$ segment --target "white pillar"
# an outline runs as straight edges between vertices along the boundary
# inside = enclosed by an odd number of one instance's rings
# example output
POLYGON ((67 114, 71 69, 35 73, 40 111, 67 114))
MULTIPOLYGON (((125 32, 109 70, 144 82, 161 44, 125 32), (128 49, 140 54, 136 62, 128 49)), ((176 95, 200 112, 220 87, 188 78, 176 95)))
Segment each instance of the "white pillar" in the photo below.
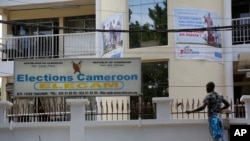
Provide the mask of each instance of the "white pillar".
POLYGON ((8 122, 7 119, 7 109, 10 109, 13 105, 11 102, 7 101, 0 101, 0 127, 7 123, 8 122))
POLYGON ((1 79, 1 98, 0 99, 3 100, 7 100, 7 94, 6 89, 6 85, 8 82, 8 77, 1 77, 2 81, 1 79))
POLYGON ((85 116, 85 105, 86 105, 90 102, 86 99, 67 99, 66 102, 69 106, 70 105, 71 118, 70 125, 70 141, 84 141, 85 139, 85 130, 84 126, 85 116))
POLYGON ((250 95, 243 95, 240 100, 244 102, 245 102, 245 107, 246 115, 247 123, 250 124, 250 95))
MULTIPOLYGON (((60 58, 64 57, 64 37, 63 36, 59 36, 59 56, 60 58)), ((59 27, 64 27, 64 18, 63 17, 59 17, 59 27)), ((64 30, 59 30, 59 35, 64 34, 64 30)))
MULTIPOLYGON (((95 39, 96 51, 96 55, 97 59, 99 56, 100 58, 103 52, 102 43, 103 45, 102 33, 100 32, 96 32, 95 39)), ((96 0, 96 5, 95 3, 96 7, 96 29, 100 30, 101 28, 102 30, 101 23, 101 0, 96 0)))
MULTIPOLYGON (((224 52, 224 58, 225 64, 224 62, 225 79, 226 93, 229 99, 230 100, 234 100, 234 96, 233 81, 233 60, 232 37, 232 31, 230 30, 225 30, 227 31, 223 31, 224 41, 223 39, 224 45, 223 44, 224 52)), ((222 25, 227 26, 231 26, 232 19, 231 10, 232 12, 231 5, 231 0, 225 0, 223 1, 224 9, 223 13, 224 24, 222 25)))
POLYGON ((173 102, 173 98, 165 97, 156 97, 152 99, 153 103, 156 103, 156 119, 170 119, 171 117, 171 102, 173 102))

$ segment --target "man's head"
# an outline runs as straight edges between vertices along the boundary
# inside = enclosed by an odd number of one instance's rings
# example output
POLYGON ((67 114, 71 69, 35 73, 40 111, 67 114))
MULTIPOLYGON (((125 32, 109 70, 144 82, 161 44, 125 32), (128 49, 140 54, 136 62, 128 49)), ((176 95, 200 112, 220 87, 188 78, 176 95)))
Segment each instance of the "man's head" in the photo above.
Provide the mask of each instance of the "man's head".
POLYGON ((207 93, 213 92, 215 87, 215 86, 214 82, 210 81, 212 82, 208 82, 206 86, 206 89, 207 93))

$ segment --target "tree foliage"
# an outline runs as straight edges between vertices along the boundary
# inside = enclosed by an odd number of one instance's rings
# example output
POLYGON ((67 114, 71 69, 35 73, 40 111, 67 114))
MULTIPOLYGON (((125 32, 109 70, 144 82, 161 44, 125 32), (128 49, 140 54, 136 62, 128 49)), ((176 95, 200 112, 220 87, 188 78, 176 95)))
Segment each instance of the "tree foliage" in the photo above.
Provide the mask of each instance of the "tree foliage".
MULTIPOLYGON (((141 47, 141 42, 154 41, 155 41, 158 43, 154 45, 166 45, 167 43, 167 33, 165 32, 167 29, 167 1, 163 2, 163 5, 156 4, 154 8, 151 9, 150 7, 148 10, 148 16, 152 19, 153 23, 153 24, 148 23, 144 23, 142 26, 139 21, 131 22, 130 23, 130 48, 134 48, 141 47), (150 32, 150 31, 154 30, 157 32, 150 32), (148 31, 149 31, 149 32, 145 32, 148 31)), ((132 12, 129 8, 129 21, 131 18, 132 13, 133 15, 133 10, 132 12)))
MULTIPOLYGON (((167 28, 167 2, 165 2, 167 1, 163 2, 164 7, 160 7, 159 4, 155 4, 157 5, 153 8, 155 9, 150 9, 149 7, 148 11, 149 9, 149 17, 153 20, 154 24, 154 29, 158 31, 161 30, 165 31, 167 28)), ((159 40, 159 45, 162 45, 167 44, 167 33, 165 32, 161 32, 163 33, 156 34, 156 40, 159 40)))

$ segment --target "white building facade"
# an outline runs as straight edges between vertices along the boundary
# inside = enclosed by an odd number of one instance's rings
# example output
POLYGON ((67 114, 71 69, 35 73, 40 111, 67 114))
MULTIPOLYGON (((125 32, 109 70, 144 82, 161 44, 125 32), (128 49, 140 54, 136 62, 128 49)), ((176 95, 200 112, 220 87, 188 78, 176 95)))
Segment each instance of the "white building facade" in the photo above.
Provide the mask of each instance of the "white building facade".
MULTIPOLYGON (((172 141, 191 140, 211 140, 207 127, 206 113, 187 115, 182 111, 199 106, 201 101, 191 103, 196 99, 201 99, 206 95, 205 86, 207 82, 214 81, 216 85, 216 90, 231 101, 233 114, 223 116, 224 122, 227 126, 234 124, 249 124, 249 106, 250 80, 249 76, 250 50, 248 46, 250 40, 248 27, 249 23, 250 3, 233 0, 178 0, 64 0, 45 0, 41 1, 29 0, 10 1, 2 0, 0 6, 2 34, 0 41, 1 52, 0 71, 1 82, 0 121, 0 137, 8 141, 19 139, 24 141, 43 140, 83 141, 108 140, 168 140, 172 141), (141 88, 142 95, 135 97, 124 96, 94 97, 84 96, 80 97, 64 96, 36 96, 18 97, 14 87, 17 80, 15 70, 26 69, 25 67, 16 69, 15 62, 29 60, 52 60, 74 59, 83 60, 93 58, 141 58, 141 85, 135 86, 141 88), (150 115, 141 115, 149 110, 150 115), (155 102, 157 107, 152 108, 155 102), (176 103, 172 102, 177 99, 176 103)), ((92 71, 98 72, 102 70, 98 68, 92 71)), ((85 92, 85 88, 78 91, 85 92)), ((122 72, 128 72, 125 68, 122 72)))
POLYGON ((148 94, 152 97, 157 96, 170 97, 178 99, 198 98, 202 98, 206 95, 205 90, 205 86, 208 81, 214 81, 217 85, 216 90, 234 101, 242 95, 248 95, 250 92, 249 87, 250 83, 249 76, 249 55, 250 49, 247 45, 248 30, 243 30, 240 28, 233 28, 230 26, 247 24, 247 10, 240 13, 235 13, 236 9, 239 4, 235 1, 219 0, 213 0, 208 2, 204 0, 196 0, 191 2, 187 0, 154 0, 147 2, 132 0, 107 0, 103 1, 99 0, 77 0, 69 1, 65 0, 43 1, 39 2, 35 1, 21 1, 15 2, 5 1, 0 3, 0 13, 2 16, 1 24, 2 28, 1 51, 2 55, 0 74, 2 78, 2 100, 13 100, 14 66, 15 59, 35 59, 48 58, 52 59, 69 58, 98 58, 137 57, 141 58, 143 64, 155 63, 154 65, 162 66, 162 73, 153 72, 151 77, 147 74, 148 79, 142 82, 142 93, 148 94), (107 30, 121 30, 124 32, 115 32, 111 33, 107 30), (243 19, 237 19, 245 15, 243 19))

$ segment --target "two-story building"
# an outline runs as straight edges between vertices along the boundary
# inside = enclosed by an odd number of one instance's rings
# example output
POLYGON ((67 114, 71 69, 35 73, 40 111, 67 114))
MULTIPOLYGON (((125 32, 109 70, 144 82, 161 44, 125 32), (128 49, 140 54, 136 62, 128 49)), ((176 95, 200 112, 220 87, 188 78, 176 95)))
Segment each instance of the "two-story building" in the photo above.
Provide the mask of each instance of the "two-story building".
POLYGON ((105 58, 140 57, 142 61, 142 88, 143 98, 146 100, 152 97, 160 97, 164 96, 179 99, 203 98, 206 94, 205 90, 205 86, 208 81, 214 81, 217 85, 216 90, 234 101, 242 95, 246 95, 250 94, 250 80, 249 71, 250 63, 249 32, 250 3, 245 1, 233 0, 213 0, 209 1, 203 0, 149 0, 145 1, 141 0, 47 0, 41 1, 29 0, 10 1, 6 0, 2 0, 0 6, 0 13, 2 17, 0 25, 2 26, 1 51, 2 56, 0 64, 0 74, 2 78, 2 92, 1 99, 6 100, 15 100, 15 94, 13 93, 15 78, 13 77, 14 73, 14 63, 16 59, 44 59, 77 58, 105 58))

